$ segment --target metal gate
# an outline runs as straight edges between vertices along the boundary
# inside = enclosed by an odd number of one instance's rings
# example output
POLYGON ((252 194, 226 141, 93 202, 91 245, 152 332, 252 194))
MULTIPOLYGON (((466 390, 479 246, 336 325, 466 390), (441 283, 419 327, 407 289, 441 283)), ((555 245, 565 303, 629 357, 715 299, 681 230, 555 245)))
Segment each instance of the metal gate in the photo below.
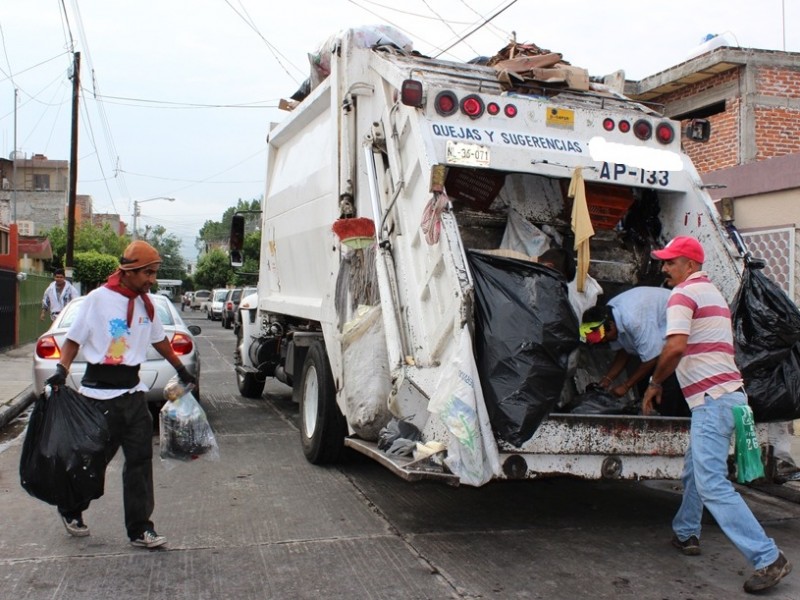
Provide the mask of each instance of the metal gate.
POLYGON ((0 349, 4 349, 15 345, 16 311, 16 299, 17 281, 15 271, 0 270, 0 349))
POLYGON ((27 274, 27 278, 20 283, 19 331, 19 345, 35 341, 39 335, 48 329, 51 322, 48 314, 43 322, 39 320, 44 292, 52 280, 52 277, 33 274, 27 274))

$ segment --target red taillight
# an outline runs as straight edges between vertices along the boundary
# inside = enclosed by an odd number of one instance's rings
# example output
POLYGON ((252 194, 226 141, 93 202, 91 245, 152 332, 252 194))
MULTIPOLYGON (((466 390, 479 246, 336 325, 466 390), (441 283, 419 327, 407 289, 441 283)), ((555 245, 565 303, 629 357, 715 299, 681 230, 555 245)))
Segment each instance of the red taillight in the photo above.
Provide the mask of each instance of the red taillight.
POLYGON ((629 121, 625 120, 621 120, 619 123, 618 128, 620 132, 626 133, 630 131, 631 127, 631 125, 629 121))
POLYGON ((507 117, 512 118, 516 116, 518 112, 517 108, 514 104, 505 105, 504 112, 507 117))
POLYGON ((462 99, 461 104, 461 111, 472 119, 476 119, 482 115, 484 111, 484 104, 482 100, 479 96, 472 94, 462 99))
POLYGON ((612 131, 615 127, 615 123, 613 119, 609 118, 605 118, 603 121, 603 128, 607 131, 612 131))
POLYGON ((449 91, 442 91, 437 94, 434 104, 437 113, 443 116, 449 116, 455 113, 458 107, 458 100, 454 93, 449 91))
POLYGON ((491 115, 495 115, 499 114, 500 110, 500 108, 498 104, 494 102, 490 102, 487 106, 487 112, 491 115))
POLYGON ((647 121, 642 119, 635 122, 633 128, 634 133, 638 139, 643 140, 648 140, 652 135, 652 125, 647 121))
POLYGON ((423 106, 423 88, 421 82, 413 79, 403 80, 401 88, 401 102, 405 105, 419 108, 423 106))
POLYGON ((35 349, 36 357, 44 359, 51 359, 56 360, 61 357, 60 349, 54 337, 50 335, 38 339, 35 349))
POLYGON ((661 123, 656 126, 656 139, 663 144, 668 144, 672 142, 674 138, 675 134, 674 130, 671 124, 664 122, 666 123, 661 123))
POLYGON ((229 300, 226 304, 226 310, 231 311, 233 310, 233 303, 230 301, 229 300))
POLYGON ((193 349, 193 343, 191 338, 181 333, 176 333, 173 337, 170 344, 176 355, 185 355, 191 353, 193 349))

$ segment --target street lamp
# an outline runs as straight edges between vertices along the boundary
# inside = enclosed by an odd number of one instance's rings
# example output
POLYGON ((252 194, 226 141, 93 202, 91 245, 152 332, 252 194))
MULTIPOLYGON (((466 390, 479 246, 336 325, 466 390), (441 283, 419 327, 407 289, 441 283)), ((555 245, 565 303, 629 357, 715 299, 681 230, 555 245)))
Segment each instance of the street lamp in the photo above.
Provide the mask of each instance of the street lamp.
POLYGON ((139 204, 142 203, 158 200, 166 200, 172 202, 176 199, 173 197, 156 197, 143 200, 134 200, 133 223, 133 233, 132 237, 134 241, 138 239, 137 224, 137 219, 140 214, 139 208, 139 204))

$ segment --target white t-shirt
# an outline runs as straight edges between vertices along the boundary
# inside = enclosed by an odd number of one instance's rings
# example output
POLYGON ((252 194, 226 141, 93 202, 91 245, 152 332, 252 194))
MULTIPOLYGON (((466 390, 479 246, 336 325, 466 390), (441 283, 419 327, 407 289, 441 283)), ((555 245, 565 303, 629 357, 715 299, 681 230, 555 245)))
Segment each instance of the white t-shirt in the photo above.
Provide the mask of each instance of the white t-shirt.
MULTIPOLYGON (((165 334, 162 323, 157 316, 151 321, 147 314, 144 302, 140 296, 135 299, 132 322, 129 330, 127 323, 128 298, 105 287, 100 287, 89 293, 80 307, 79 313, 67 332, 66 337, 80 345, 86 362, 95 364, 136 366, 145 363, 148 347, 165 339, 165 334)), ((127 392, 140 391, 148 391, 148 387, 141 382, 135 388, 122 390, 112 389, 98 389, 81 386, 79 392, 88 397, 98 399, 110 399, 127 392)))

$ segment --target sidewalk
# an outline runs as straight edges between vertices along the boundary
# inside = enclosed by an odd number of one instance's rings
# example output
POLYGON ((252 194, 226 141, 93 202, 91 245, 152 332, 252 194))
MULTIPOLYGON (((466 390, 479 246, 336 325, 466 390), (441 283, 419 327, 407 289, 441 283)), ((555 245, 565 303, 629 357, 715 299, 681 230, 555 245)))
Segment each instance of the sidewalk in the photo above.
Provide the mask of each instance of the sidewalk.
POLYGON ((34 342, 12 349, 0 354, 0 429, 4 426, 27 408, 34 399, 32 387, 32 371, 33 363, 32 359, 35 346, 34 342))

